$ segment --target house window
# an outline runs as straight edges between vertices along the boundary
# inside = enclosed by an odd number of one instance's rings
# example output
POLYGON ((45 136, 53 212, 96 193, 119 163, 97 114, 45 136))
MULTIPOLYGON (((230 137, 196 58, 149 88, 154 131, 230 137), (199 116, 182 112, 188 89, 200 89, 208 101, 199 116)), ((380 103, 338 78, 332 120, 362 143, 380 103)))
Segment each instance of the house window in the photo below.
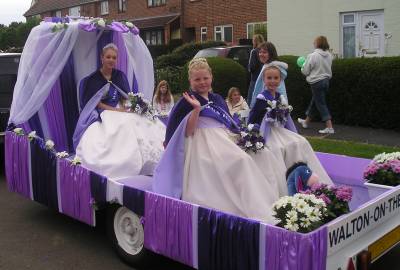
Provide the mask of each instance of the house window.
POLYGON ((126 10, 126 0, 118 0, 118 11, 121 12, 125 12, 126 10))
POLYGON ((149 31, 144 31, 144 34, 146 45, 160 45, 164 44, 164 31, 162 30, 147 30, 149 31))
POLYGON ((201 42, 203 42, 207 40, 207 27, 202 27, 200 28, 201 38, 201 42))
POLYGON ((75 16, 79 17, 80 15, 80 6, 75 6, 77 7, 73 7, 69 8, 69 16, 75 16))
POLYGON ((166 0, 148 0, 148 7, 152 7, 165 5, 166 4, 166 0))
POLYGON ((357 48, 356 47, 356 25, 355 14, 353 13, 351 14, 342 14, 342 39, 343 57, 346 58, 355 57, 357 48))
POLYGON ((233 42, 233 26, 231 25, 225 25, 221 26, 215 26, 214 31, 214 39, 217 41, 233 42))
POLYGON ((252 39, 255 34, 261 34, 265 39, 267 36, 267 22, 255 22, 251 23, 247 23, 247 37, 248 39, 252 39))
POLYGON ((58 18, 62 17, 61 10, 57 10, 55 13, 55 17, 60 17, 58 18))
POLYGON ((109 12, 109 8, 108 1, 102 1, 100 7, 101 15, 107 15, 109 12))

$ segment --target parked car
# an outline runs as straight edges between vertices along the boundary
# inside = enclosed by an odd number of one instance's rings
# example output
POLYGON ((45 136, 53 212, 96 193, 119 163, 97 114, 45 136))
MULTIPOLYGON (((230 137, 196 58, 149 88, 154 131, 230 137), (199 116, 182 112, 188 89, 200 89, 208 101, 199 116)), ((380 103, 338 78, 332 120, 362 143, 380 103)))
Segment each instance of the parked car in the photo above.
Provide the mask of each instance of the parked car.
POLYGON ((13 91, 17 78, 19 63, 21 55, 20 53, 0 53, 0 142, 3 142, 4 135, 7 125, 13 95, 13 91))
POLYGON ((194 58, 203 57, 223 57, 230 58, 242 65, 247 71, 247 66, 249 61, 250 53, 252 49, 252 46, 248 45, 236 45, 238 46, 222 47, 215 47, 203 49, 199 51, 198 52, 194 57, 194 58))

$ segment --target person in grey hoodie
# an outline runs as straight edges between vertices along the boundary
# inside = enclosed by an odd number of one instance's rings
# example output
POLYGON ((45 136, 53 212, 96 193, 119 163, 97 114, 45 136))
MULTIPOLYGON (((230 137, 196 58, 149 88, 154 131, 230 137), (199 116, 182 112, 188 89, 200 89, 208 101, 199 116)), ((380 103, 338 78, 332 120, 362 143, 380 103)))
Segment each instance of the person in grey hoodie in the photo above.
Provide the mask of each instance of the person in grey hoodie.
POLYGON ((329 88, 329 81, 332 76, 332 72, 331 68, 332 62, 332 56, 329 50, 329 45, 326 36, 318 36, 314 42, 315 51, 308 55, 304 65, 301 70, 306 77, 307 82, 310 84, 312 92, 312 98, 306 111, 306 119, 298 118, 298 122, 302 125, 303 128, 308 128, 308 125, 311 120, 311 114, 313 105, 315 104, 321 116, 322 121, 324 121, 326 125, 326 129, 319 130, 319 133, 324 134, 333 134, 334 132, 331 115, 328 108, 326 100, 326 95, 329 88))

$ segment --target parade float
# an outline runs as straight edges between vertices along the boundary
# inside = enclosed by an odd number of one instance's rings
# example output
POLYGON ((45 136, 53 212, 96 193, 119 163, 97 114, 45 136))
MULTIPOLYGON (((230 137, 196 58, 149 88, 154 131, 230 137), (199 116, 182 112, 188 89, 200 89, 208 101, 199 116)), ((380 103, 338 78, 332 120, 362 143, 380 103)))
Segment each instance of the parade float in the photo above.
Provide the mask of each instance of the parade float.
POLYGON ((22 54, 5 141, 5 162, 7 183, 10 190, 91 226, 96 226, 96 211, 106 209, 109 234, 114 247, 123 260, 133 265, 142 264, 150 251, 170 258, 197 269, 302 269, 306 270, 339 269, 355 269, 374 261, 400 241, 400 187, 385 189, 370 195, 364 183, 364 169, 370 164, 371 160, 321 153, 317 154, 322 164, 336 185, 351 186, 353 195, 349 204, 350 212, 335 219, 306 234, 232 215, 152 192, 151 176, 140 175, 116 181, 95 173, 80 165, 79 157, 75 157, 72 138, 80 112, 78 86, 80 80, 99 67, 99 56, 101 48, 112 41, 119 47, 118 68, 126 74, 132 91, 142 93, 145 98, 151 100, 154 87, 153 63, 149 51, 139 35, 138 29, 129 22, 107 22, 101 19, 69 18, 47 18, 31 32, 22 54))

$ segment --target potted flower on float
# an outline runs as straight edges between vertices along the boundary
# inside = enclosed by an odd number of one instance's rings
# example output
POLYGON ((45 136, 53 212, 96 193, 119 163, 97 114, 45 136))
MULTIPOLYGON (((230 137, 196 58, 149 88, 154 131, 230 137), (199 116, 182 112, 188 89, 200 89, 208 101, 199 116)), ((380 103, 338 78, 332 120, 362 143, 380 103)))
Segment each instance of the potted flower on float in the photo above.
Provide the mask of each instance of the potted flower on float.
POLYGON ((375 197, 395 187, 400 184, 400 152, 395 152, 391 153, 383 153, 376 155, 369 165, 366 168, 364 172, 364 178, 366 181, 364 184, 368 189, 369 194, 371 198, 375 197))

